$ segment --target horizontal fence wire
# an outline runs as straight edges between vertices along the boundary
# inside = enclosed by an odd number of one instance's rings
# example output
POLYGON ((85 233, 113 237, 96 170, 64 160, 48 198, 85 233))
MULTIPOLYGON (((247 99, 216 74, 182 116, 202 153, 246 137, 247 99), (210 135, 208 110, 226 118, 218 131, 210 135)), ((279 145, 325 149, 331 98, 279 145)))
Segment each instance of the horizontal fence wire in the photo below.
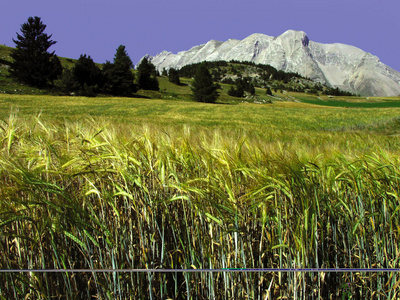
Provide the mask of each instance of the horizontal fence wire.
POLYGON ((363 273, 370 272, 374 273, 383 272, 400 272, 400 268, 323 268, 224 268, 222 269, 0 269, 0 273, 73 273, 218 273, 241 272, 247 273, 258 272, 268 272, 291 273, 303 272, 318 273, 363 273))

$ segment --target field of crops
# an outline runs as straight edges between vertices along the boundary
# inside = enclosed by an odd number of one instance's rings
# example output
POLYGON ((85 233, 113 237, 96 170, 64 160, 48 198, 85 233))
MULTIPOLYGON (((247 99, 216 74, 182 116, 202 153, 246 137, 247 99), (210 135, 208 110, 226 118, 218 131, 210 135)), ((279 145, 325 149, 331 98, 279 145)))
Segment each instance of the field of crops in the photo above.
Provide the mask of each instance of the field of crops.
MULTIPOLYGON (((261 105, 253 104, 217 105, 175 101, 113 98, 74 98, 5 95, 0 97, 0 252, 0 269, 135 269, 280 268, 399 268, 400 222, 400 169, 399 108, 344 108, 285 102, 261 105)), ((398 273, 88 273, 0 273, 0 299, 208 299, 398 299, 400 279, 398 273)))

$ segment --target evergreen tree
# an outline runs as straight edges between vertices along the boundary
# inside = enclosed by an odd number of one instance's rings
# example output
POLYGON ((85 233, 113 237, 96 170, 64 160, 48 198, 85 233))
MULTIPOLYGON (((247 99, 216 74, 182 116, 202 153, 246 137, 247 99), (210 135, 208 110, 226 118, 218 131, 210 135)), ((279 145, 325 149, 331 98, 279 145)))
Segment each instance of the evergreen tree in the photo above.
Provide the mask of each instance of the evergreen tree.
POLYGON ((244 91, 242 86, 240 85, 235 89, 232 85, 231 87, 229 91, 228 90, 228 95, 235 97, 243 97, 244 95, 244 91))
POLYGON ((85 85, 89 87, 94 87, 97 91, 104 83, 104 78, 101 71, 99 67, 95 65, 93 59, 85 54, 86 55, 81 55, 74 67, 72 71, 74 77, 77 81, 83 90, 85 85))
POLYGON ((157 73, 155 67, 151 62, 150 63, 146 57, 144 58, 143 58, 139 65, 137 69, 138 73, 138 84, 140 89, 147 90, 152 90, 159 91, 159 84, 157 78, 156 79, 157 73))
POLYGON ((219 95, 217 91, 217 86, 213 83, 211 74, 209 72, 205 63, 203 61, 199 66, 194 77, 192 84, 193 99, 198 102, 215 103, 219 95))
POLYGON ((228 95, 236 97, 244 97, 244 93, 247 92, 254 96, 255 92, 255 88, 253 84, 251 83, 251 79, 248 77, 244 77, 246 78, 238 78, 234 83, 236 87, 236 88, 233 87, 233 85, 229 91, 228 90, 228 95))
POLYGON ((113 63, 117 65, 121 66, 126 69, 131 69, 133 68, 133 64, 131 60, 126 51, 126 49, 124 45, 120 45, 117 49, 114 58, 113 63))
POLYGON ((133 68, 133 64, 125 49, 125 46, 121 45, 117 48, 113 63, 107 61, 103 68, 107 81, 105 85, 105 92, 117 96, 130 96, 137 91, 137 87, 134 83, 134 75, 131 70, 133 68))
POLYGON ((248 83, 248 85, 246 91, 250 93, 251 95, 255 95, 255 88, 253 84, 252 83, 248 83))
POLYGON ((66 94, 69 94, 77 92, 80 90, 80 86, 76 79, 74 77, 72 70, 66 67, 63 71, 61 78, 57 84, 57 86, 60 90, 62 92, 66 94))
POLYGON ((244 79, 239 78, 236 82, 236 84, 238 88, 240 87, 245 91, 253 95, 255 94, 255 90, 254 86, 251 81, 251 78, 247 77, 243 78, 244 79))
POLYGON ((54 52, 50 53, 48 51, 49 48, 57 42, 51 40, 52 35, 48 35, 44 33, 46 26, 39 17, 29 17, 27 23, 21 24, 21 34, 17 33, 17 40, 13 40, 17 47, 12 51, 11 56, 13 60, 10 71, 11 76, 24 83, 41 88, 53 83, 62 73, 62 67, 60 61, 54 52))
POLYGON ((181 84, 179 76, 179 72, 176 69, 172 68, 170 70, 169 68, 168 78, 169 76, 169 81, 172 83, 179 85, 181 84))
POLYGON ((80 57, 74 66, 71 70, 67 69, 63 72, 63 76, 61 82, 61 89, 65 92, 71 93, 71 92, 75 93, 79 95, 88 96, 96 96, 102 89, 104 85, 105 81, 105 77, 99 67, 95 65, 91 57, 85 55, 80 55, 80 57))

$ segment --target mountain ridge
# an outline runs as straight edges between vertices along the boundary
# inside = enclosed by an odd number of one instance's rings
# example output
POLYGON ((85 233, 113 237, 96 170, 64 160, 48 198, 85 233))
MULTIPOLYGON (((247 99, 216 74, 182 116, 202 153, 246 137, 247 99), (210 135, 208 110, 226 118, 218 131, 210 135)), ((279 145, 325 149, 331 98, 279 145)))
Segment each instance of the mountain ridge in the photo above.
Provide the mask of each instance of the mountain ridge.
POLYGON ((326 44, 311 41, 304 31, 289 30, 278 36, 274 37, 259 33, 255 33, 242 40, 232 39, 225 41, 210 40, 206 43, 195 46, 186 51, 181 51, 176 54, 164 51, 154 56, 145 55, 156 67, 160 71, 164 69, 174 68, 179 69, 186 65, 206 61, 230 60, 245 61, 270 65, 279 70, 296 73, 331 87, 366 96, 400 96, 400 73, 379 61, 379 58, 357 47, 340 43, 326 44))

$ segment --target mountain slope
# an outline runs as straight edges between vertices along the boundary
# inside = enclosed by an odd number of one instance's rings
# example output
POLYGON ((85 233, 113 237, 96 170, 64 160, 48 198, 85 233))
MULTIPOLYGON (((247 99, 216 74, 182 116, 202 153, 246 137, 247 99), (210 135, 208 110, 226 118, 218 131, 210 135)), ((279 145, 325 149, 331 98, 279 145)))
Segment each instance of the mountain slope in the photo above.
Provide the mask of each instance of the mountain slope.
POLYGON ((186 65, 206 61, 229 60, 248 61, 260 64, 267 64, 286 72, 294 72, 320 83, 357 94, 368 96, 395 96, 400 95, 400 73, 380 62, 378 57, 352 46, 341 44, 324 44, 311 41, 304 32, 290 30, 277 37, 273 37, 262 34, 254 34, 242 40, 231 39, 224 42, 212 40, 205 44, 194 47, 187 51, 183 51, 176 54, 164 51, 154 57, 147 56, 160 72, 163 68, 180 68, 186 65))

